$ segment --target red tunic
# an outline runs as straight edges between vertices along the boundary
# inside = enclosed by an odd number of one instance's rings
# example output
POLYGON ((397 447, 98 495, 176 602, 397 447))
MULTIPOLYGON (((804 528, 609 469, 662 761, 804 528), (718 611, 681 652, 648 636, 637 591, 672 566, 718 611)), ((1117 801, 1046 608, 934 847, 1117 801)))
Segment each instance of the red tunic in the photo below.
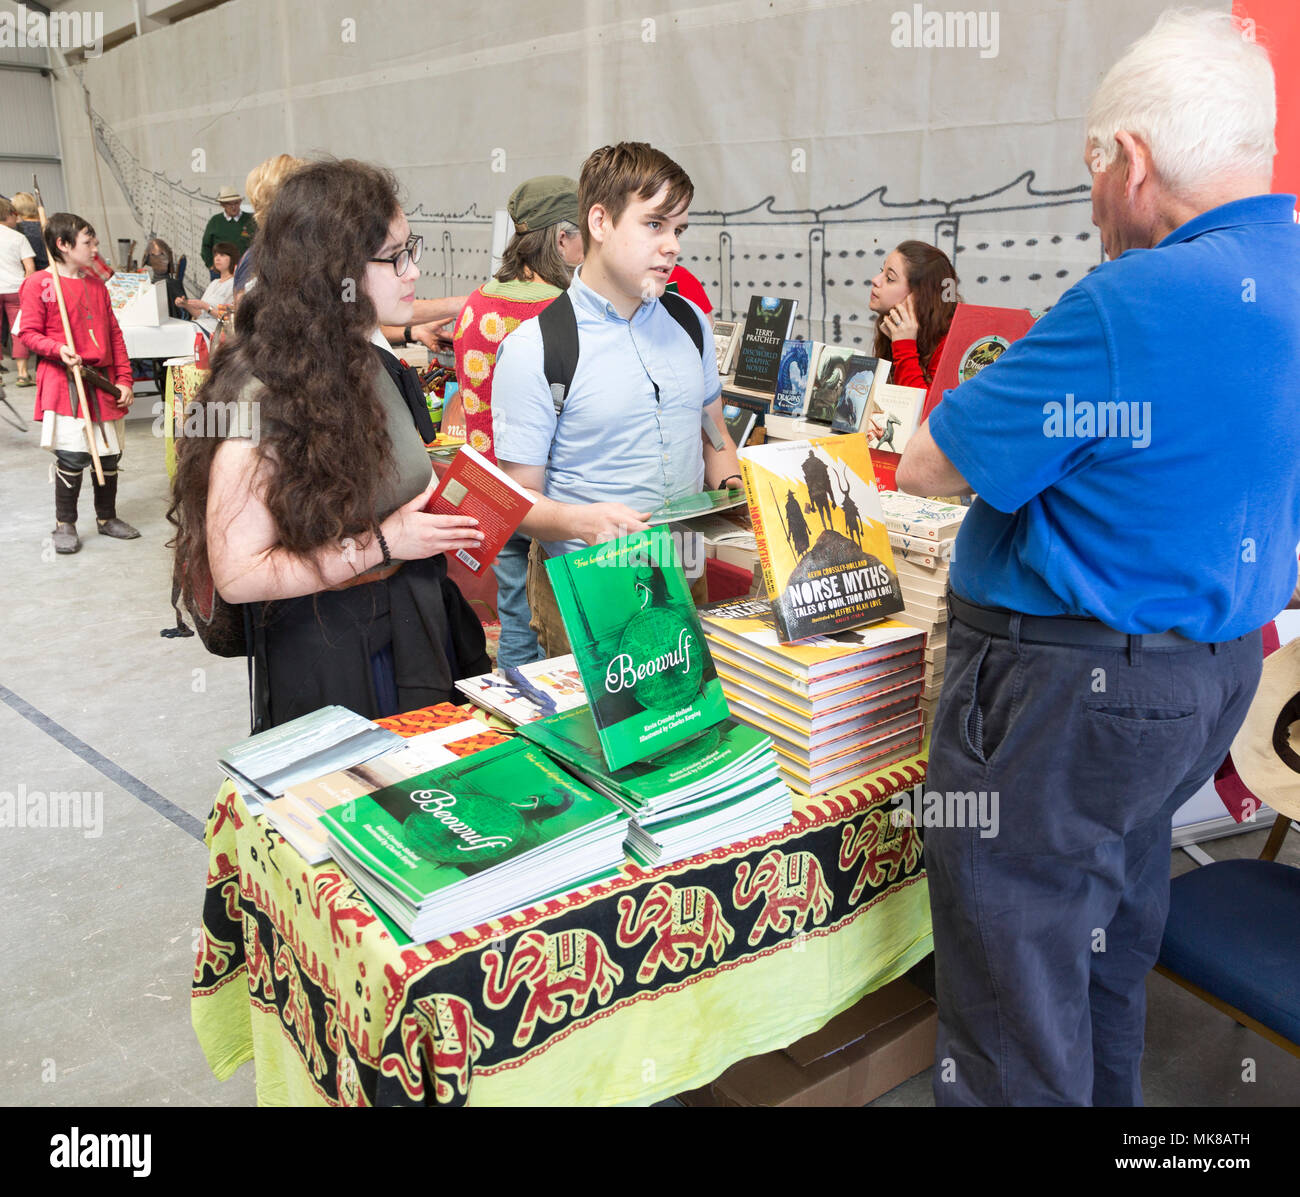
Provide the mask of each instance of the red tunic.
MULTIPOLYGON (((38 355, 34 420, 40 423, 46 410, 75 417, 74 394, 58 351, 65 342, 61 319, 49 270, 41 270, 25 279, 20 291, 21 319, 19 337, 31 352, 38 355)), ((86 363, 98 369, 119 385, 131 385, 132 375, 124 339, 112 310, 108 292, 101 280, 90 277, 60 279, 73 337, 73 346, 86 363)), ((118 420, 127 414, 111 397, 87 385, 87 400, 97 404, 100 420, 118 420)))
POLYGON ((946 339, 946 332, 936 345, 923 369, 920 360, 917 342, 913 339, 897 339, 892 342, 893 365, 888 379, 893 384, 914 387, 928 387, 933 375, 933 370, 941 355, 946 339))

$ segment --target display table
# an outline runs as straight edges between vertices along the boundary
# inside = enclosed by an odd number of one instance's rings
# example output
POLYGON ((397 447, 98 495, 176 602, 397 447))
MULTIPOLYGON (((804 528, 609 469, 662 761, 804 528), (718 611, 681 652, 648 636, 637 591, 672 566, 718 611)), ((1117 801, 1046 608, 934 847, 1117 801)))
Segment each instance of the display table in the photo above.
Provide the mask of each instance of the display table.
POLYGON ((933 949, 919 837, 890 818, 889 795, 924 781, 925 759, 918 755, 826 797, 796 800, 794 822, 783 830, 650 873, 628 864, 618 879, 424 945, 397 943, 351 880, 332 862, 310 867, 226 784, 208 820, 209 871, 192 995, 192 1022, 214 1075, 224 1080, 246 1061, 255 1060, 258 1103, 270 1105, 514 1105, 647 1104, 710 1081, 736 1060, 789 1044, 903 973, 933 949))
POLYGON ((185 355, 192 353, 197 326, 193 321, 169 318, 157 325, 129 325, 121 328, 129 359, 163 359, 185 355))

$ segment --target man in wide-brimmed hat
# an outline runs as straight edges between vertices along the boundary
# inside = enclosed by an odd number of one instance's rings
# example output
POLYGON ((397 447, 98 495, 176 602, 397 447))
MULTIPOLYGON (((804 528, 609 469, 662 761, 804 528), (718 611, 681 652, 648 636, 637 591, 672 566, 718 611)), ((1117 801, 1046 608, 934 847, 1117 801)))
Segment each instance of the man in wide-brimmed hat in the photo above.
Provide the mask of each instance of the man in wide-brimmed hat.
POLYGON ((255 223, 252 213, 241 211, 242 197, 231 185, 226 184, 218 191, 217 202, 222 206, 222 211, 212 216, 205 227, 201 248, 202 258, 210 273, 210 277, 216 278, 216 272, 213 266, 213 249, 218 242, 228 242, 238 247, 241 254, 248 249, 255 231, 255 223))

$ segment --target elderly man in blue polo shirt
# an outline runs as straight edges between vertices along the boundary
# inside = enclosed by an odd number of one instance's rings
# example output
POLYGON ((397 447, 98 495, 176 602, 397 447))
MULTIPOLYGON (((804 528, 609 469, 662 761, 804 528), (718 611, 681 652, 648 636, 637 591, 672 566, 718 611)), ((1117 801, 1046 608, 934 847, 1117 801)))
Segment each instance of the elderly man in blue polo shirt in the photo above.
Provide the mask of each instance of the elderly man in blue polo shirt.
POLYGON ((660 301, 678 256, 694 188, 684 170, 663 153, 644 143, 621 143, 594 151, 581 170, 578 195, 585 258, 567 293, 576 327, 578 356, 567 390, 558 402, 547 373, 543 321, 551 338, 563 296, 541 315, 521 324, 500 346, 495 365, 492 408, 495 449, 500 466, 534 495, 536 501, 521 529, 534 538, 528 569, 528 598, 540 646, 547 657, 570 651, 544 567, 544 559, 645 529, 647 516, 665 503, 740 480, 736 451, 722 420, 719 379, 710 326, 698 307, 675 295, 677 318, 660 301), (699 323, 699 343, 687 329, 688 320, 699 323), (701 436, 705 415, 712 438, 701 436))
POLYGON ((997 793, 998 834, 954 826, 925 830, 941 1021, 933 1091, 939 1104, 1140 1104, 1146 977, 1160 947, 1169 899, 1171 815, 1218 767, 1246 713, 1261 670, 1260 628, 1286 605, 1296 581, 1300 517, 1300 421, 1296 417, 1296 379, 1300 377, 1300 233, 1293 221, 1295 196, 1270 194, 1275 116, 1273 73, 1264 49, 1245 38, 1227 13, 1166 14, 1106 75, 1089 110, 1086 151, 1095 221, 1108 257, 992 366, 947 395, 902 456, 897 482, 913 494, 978 493, 961 531, 952 568, 947 669, 933 736, 928 789, 997 793))

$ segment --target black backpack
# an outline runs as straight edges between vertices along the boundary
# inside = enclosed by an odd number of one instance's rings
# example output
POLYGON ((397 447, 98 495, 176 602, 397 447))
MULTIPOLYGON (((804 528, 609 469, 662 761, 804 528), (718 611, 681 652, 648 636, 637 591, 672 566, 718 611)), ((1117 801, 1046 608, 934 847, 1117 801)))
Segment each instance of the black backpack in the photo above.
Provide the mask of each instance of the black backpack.
MULTIPOLYGON (((537 317, 543 342, 544 356, 544 374, 550 389, 557 416, 561 414, 575 373, 579 355, 579 344, 576 317, 569 294, 566 290, 539 313, 537 317)), ((705 350, 705 338, 696 313, 689 301, 672 291, 665 291, 659 301, 690 338, 702 360, 705 350)))

